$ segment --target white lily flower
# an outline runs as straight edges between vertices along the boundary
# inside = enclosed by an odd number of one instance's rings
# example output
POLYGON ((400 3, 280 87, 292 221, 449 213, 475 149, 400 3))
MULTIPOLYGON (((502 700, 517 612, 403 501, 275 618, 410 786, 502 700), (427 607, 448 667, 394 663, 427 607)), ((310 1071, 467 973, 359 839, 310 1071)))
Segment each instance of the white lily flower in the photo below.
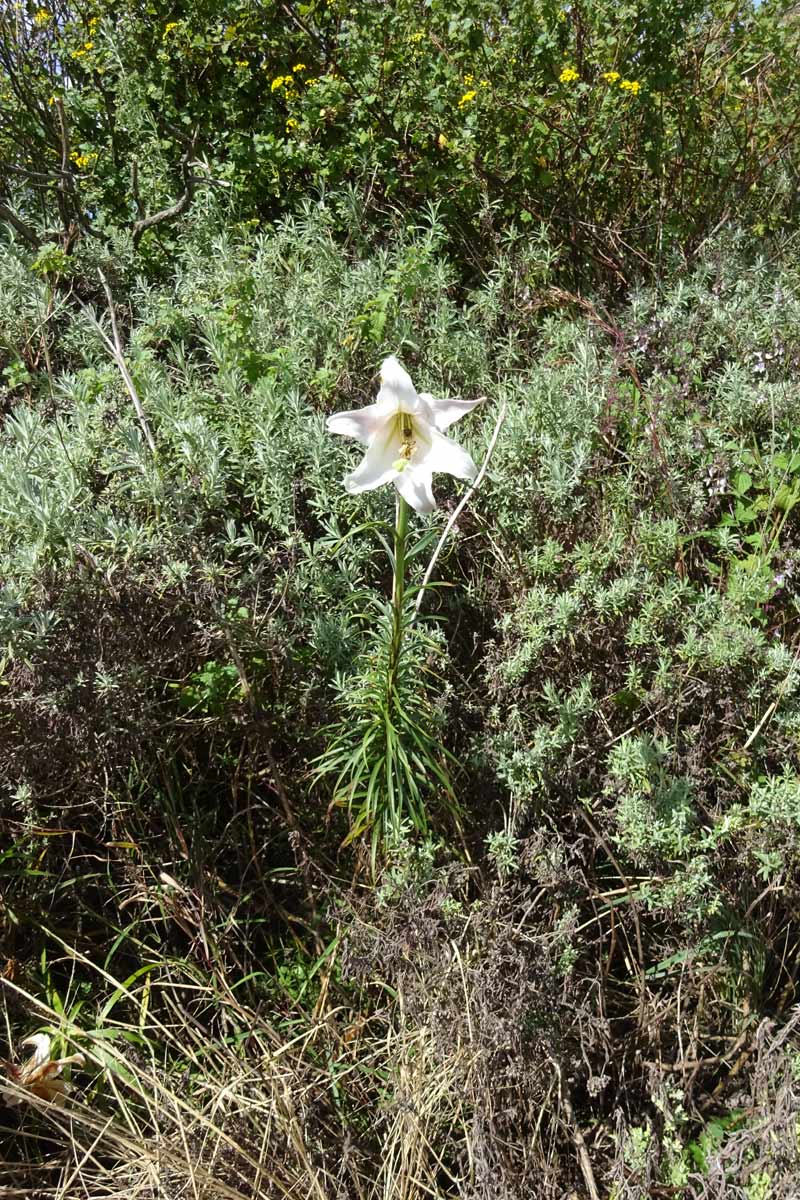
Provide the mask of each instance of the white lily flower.
POLYGON ((56 1060, 51 1059, 51 1038, 46 1034, 33 1034, 20 1044, 33 1047, 33 1054, 21 1065, 5 1062, 8 1079, 18 1090, 0 1090, 0 1096, 9 1107, 19 1103, 26 1093, 43 1100, 63 1104, 68 1088, 67 1083, 59 1077, 67 1064, 85 1065, 85 1057, 80 1053, 56 1060))
POLYGON ((343 480, 349 493, 360 493, 391 482, 410 506, 420 513, 430 513, 436 506, 432 491, 432 474, 440 471, 471 482, 476 476, 477 468, 470 455, 443 431, 479 404, 481 400, 436 400, 428 393, 418 393, 407 373, 393 355, 383 362, 380 373, 381 385, 376 402, 361 409, 332 415, 326 420, 329 432, 354 438, 368 448, 361 464, 343 480))

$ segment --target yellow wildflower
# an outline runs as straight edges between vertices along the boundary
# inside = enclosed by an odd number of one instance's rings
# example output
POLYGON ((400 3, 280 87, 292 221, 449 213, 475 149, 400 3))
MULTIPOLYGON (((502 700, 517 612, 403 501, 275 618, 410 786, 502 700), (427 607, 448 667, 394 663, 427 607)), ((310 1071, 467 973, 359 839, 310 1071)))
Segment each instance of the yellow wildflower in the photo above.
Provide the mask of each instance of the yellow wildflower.
POLYGON ((302 63, 298 63, 292 67, 293 74, 307 70, 306 64, 302 63))
POLYGON ((636 95, 640 92, 641 85, 639 81, 622 80, 620 84, 620 89, 627 92, 632 95, 636 95))
POLYGON ((474 100, 477 94, 476 90, 471 90, 464 93, 464 94, 460 99, 458 103, 458 108, 464 108, 474 100))
POLYGON ((74 59, 77 59, 85 55, 86 53, 85 49, 81 48, 72 51, 70 56, 74 59))
POLYGON ((312 77, 305 80, 306 87, 310 87, 315 86, 318 82, 318 78, 312 77))
POLYGON ((479 86, 482 88, 488 88, 490 82, 486 79, 481 79, 479 82, 479 86))
POLYGON ((424 31, 419 30, 408 36, 408 42, 417 44, 422 41, 425 36, 424 31))
POLYGON ((469 87, 474 81, 474 75, 470 73, 463 75, 463 81, 465 86, 469 87))
POLYGON ((444 149, 449 145, 448 139, 443 133, 439 133, 437 140, 437 143, 440 149, 444 149))
POLYGON ((249 68, 250 63, 246 60, 236 60, 235 66, 240 69, 245 69, 249 68))
POLYGON ((83 47, 85 51, 91 51, 94 47, 94 42, 92 41, 85 42, 83 47))
POLYGON ((286 122, 285 127, 287 134, 291 132, 298 127, 299 123, 295 118, 289 118, 286 122))
POLYGON ((620 77, 620 73, 614 70, 613 70, 602 73, 601 78, 610 84, 614 84, 620 77))
POLYGON ((47 10, 41 7, 34 15, 34 22, 37 27, 41 27, 49 23, 52 14, 47 10))
POLYGON ((561 72, 559 76, 559 82, 563 84, 567 84, 575 81, 579 79, 579 74, 573 67, 565 67, 561 72))
POLYGON ((166 39, 171 33, 174 29, 178 27, 178 22, 173 21, 165 24, 164 30, 162 36, 162 41, 166 39))
POLYGON ((289 77, 279 76, 272 80, 271 85, 271 91, 274 92, 278 90, 282 87, 289 77))
POLYGON ((99 18, 96 16, 89 19, 88 25, 91 32, 95 32, 94 31, 99 22, 99 18))

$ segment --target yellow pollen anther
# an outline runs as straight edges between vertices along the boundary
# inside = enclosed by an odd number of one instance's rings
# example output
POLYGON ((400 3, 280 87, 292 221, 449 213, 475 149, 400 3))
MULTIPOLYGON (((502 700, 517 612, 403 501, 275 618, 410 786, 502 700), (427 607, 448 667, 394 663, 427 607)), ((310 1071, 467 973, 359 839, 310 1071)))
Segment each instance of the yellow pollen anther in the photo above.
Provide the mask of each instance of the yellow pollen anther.
POLYGON ((398 459, 392 463, 392 467, 399 472, 404 471, 408 465, 416 450, 416 442, 413 435, 413 423, 410 417, 406 414, 402 414, 401 419, 401 425, 403 441, 400 447, 398 459))

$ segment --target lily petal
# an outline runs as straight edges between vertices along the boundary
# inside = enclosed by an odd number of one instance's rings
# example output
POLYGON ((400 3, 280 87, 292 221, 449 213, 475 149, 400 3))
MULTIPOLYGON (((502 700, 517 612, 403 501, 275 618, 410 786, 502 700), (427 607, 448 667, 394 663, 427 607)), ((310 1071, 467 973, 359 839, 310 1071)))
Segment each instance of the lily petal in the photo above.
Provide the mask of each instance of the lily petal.
POLYGON ((419 397, 427 402, 431 408, 435 425, 438 430, 443 431, 471 411, 478 405, 483 403, 483 399, 471 400, 447 399, 436 400, 429 393, 424 393, 419 397))
POLYGON ((435 510, 436 504, 432 491, 432 473, 425 464, 415 464, 411 463, 404 471, 399 473, 394 481, 397 490, 406 502, 420 514, 426 514, 435 510))
POLYGON ((430 429, 428 436, 430 440, 429 444, 420 460, 420 465, 432 472, 444 472, 465 480, 473 480, 477 474, 477 468, 471 456, 456 442, 434 429, 430 429))
POLYGON ((379 433, 386 419, 385 407, 377 404, 372 404, 357 410, 333 414, 327 418, 326 427, 329 432, 353 438, 366 445, 379 433))
POLYGON ((344 478, 345 489, 352 495, 376 488, 393 480, 398 473, 393 464, 399 457, 402 443, 396 422, 389 422, 371 442, 359 466, 344 478))
POLYGON ((381 386, 377 397, 378 406, 382 406, 384 412, 399 411, 424 415, 429 419, 427 402, 422 399, 417 392, 409 375, 393 355, 384 360, 380 370, 381 386))
POLYGON ((25 1039, 21 1043, 22 1046, 30 1046, 34 1048, 34 1052, 26 1065, 27 1070, 32 1070, 40 1067, 50 1060, 51 1037, 46 1034, 34 1034, 25 1039))
POLYGON ((396 356, 390 355, 382 362, 379 374, 382 386, 395 389, 399 391, 407 391, 417 395, 416 390, 409 375, 399 362, 396 356))

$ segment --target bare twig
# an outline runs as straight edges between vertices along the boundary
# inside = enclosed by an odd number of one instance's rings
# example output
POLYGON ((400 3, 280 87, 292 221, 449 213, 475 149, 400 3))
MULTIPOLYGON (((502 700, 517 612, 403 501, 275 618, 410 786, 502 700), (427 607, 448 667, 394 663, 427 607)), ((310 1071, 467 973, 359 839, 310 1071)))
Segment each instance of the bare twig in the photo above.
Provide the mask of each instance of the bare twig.
POLYGON ((414 611, 414 617, 418 616, 426 590, 441 551, 459 516, 481 483, 486 471, 503 423, 505 419, 507 408, 503 402, 485 457, 474 481, 452 513, 438 542, 427 568, 417 595, 414 611))
POLYGON ((788 671, 778 689, 776 696, 769 705, 742 747, 744 751, 748 750, 779 706, 784 693, 790 680, 792 673, 800 658, 800 647, 798 647, 788 671))
POLYGON ((139 189, 138 176, 138 162, 134 157, 131 163, 131 190, 137 212, 143 220, 145 216, 144 207, 142 203, 139 189))
POLYGON ((157 225, 175 219, 187 210, 192 200, 196 181, 190 170, 190 162, 194 155, 195 137, 181 158, 180 170, 184 185, 184 191, 176 202, 154 214, 143 217, 135 222, 132 233, 134 247, 137 246, 144 232, 157 225))
POLYGON ((563 1077, 561 1065, 554 1057, 548 1055, 557 1075, 558 1079, 560 1097, 570 1128, 572 1139, 576 1149, 579 1164, 590 1200, 601 1200, 585 1140, 577 1123, 567 1084, 563 1077))
POLYGON ((32 227, 28 225, 11 210, 7 205, 0 201, 0 219, 5 221, 14 228, 17 233, 32 246, 37 247, 40 245, 40 239, 32 227))
POLYGON ((113 342, 108 336, 95 315, 88 308, 84 308, 85 313, 99 333, 117 366, 130 396, 145 439, 152 454, 156 455, 157 449, 144 409, 126 363, 117 325, 113 299, 109 286, 103 273, 98 271, 107 299, 113 338, 113 342))

